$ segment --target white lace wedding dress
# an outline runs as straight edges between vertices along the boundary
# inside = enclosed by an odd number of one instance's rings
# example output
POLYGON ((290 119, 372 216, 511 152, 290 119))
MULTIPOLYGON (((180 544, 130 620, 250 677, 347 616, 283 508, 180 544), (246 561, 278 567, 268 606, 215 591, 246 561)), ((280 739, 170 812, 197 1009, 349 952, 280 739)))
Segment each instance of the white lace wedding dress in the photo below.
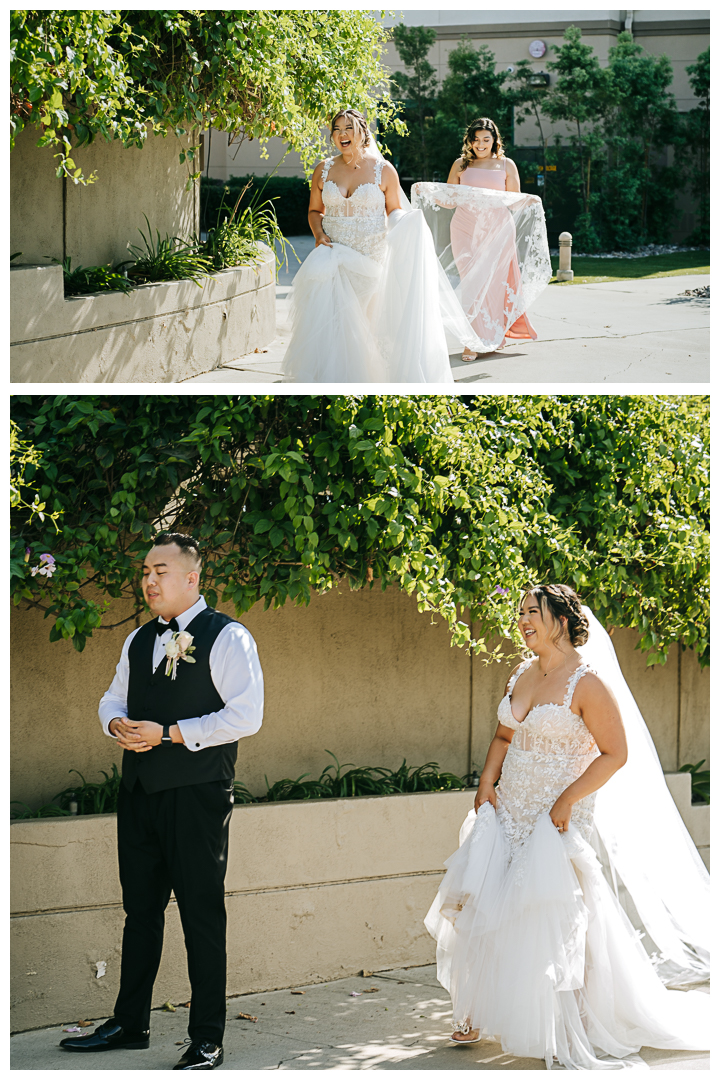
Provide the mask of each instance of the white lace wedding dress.
POLYGON ((380 187, 384 160, 376 158, 374 182, 362 184, 347 198, 328 175, 334 158, 326 159, 322 173, 324 209, 323 226, 333 246, 320 245, 311 252, 295 275, 291 305, 292 335, 283 363, 284 382, 346 382, 453 383, 448 348, 461 352, 463 345, 477 340, 436 257, 432 237, 420 210, 397 210, 386 220, 384 194, 380 187))
POLYGON ((532 661, 528 660, 513 677, 498 710, 498 722, 514 731, 497 788, 497 812, 489 802, 469 814, 460 832, 460 847, 445 864, 448 869, 425 923, 437 942, 438 979, 452 997, 455 1030, 479 1029, 482 1035, 499 1040, 508 1054, 538 1058, 575 1070, 645 1066, 636 1053, 642 1045, 668 1049, 708 1049, 709 997, 700 991, 667 990, 605 876, 593 845, 595 793, 574 804, 569 832, 559 834, 548 814, 558 796, 581 775, 599 752, 592 736, 572 707, 574 688, 590 667, 583 663, 571 676, 562 704, 537 704, 521 722, 512 712, 512 693, 516 680, 532 661))

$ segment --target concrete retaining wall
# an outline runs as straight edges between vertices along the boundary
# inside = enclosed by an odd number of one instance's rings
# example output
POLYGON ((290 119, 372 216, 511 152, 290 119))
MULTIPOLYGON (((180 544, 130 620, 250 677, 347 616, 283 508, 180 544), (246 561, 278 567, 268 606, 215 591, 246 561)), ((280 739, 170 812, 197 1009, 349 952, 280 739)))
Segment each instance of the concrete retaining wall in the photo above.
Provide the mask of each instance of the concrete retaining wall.
POLYGON ((267 344, 275 335, 275 265, 273 253, 263 245, 263 259, 256 265, 227 270, 203 279, 201 288, 191 280, 149 284, 125 293, 101 293, 90 296, 64 298, 61 266, 14 266, 11 270, 11 382, 176 382, 211 370, 267 344))
MULTIPOLYGON (((443 862, 456 846, 459 827, 473 802, 473 791, 402 796, 238 806, 232 817, 226 893, 228 916, 228 994, 235 994, 337 978, 362 970, 428 963, 434 959, 435 945, 422 924, 443 872, 443 862)), ((116 861, 116 817, 105 816, 20 822, 12 825, 12 1030, 17 1031, 76 1019, 110 1015, 117 994, 123 917, 116 861), (106 975, 97 979, 97 961, 106 961, 106 975)), ((180 921, 174 898, 168 909, 164 952, 152 1004, 188 1001, 190 993, 180 921)))

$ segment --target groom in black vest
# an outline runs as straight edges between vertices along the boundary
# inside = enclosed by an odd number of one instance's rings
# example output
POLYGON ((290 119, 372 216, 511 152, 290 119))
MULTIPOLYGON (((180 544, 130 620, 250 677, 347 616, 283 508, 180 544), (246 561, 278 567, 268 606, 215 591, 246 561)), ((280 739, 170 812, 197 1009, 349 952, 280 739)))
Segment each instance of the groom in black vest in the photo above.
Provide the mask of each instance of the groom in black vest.
POLYGON ((174 891, 183 927, 192 992, 188 1030, 191 1043, 174 1069, 212 1069, 221 1064, 226 1007, 226 920, 224 886, 238 738, 257 732, 262 722, 263 680, 255 644, 247 630, 229 617, 208 607, 199 592, 200 557, 196 540, 177 532, 159 535, 143 566, 143 593, 154 618, 127 637, 113 683, 100 703, 102 728, 124 748, 117 820, 119 867, 126 918, 123 937, 120 988, 113 1016, 90 1036, 62 1040, 61 1047, 82 1052, 148 1048, 152 989, 161 958, 165 909, 174 891))

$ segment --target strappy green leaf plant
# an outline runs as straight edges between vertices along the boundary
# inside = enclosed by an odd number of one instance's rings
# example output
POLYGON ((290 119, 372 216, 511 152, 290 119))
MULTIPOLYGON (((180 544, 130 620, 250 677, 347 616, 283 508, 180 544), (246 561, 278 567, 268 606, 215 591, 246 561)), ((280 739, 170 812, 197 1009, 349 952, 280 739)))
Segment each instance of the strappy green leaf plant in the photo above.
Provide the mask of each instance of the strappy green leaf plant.
POLYGON ((37 808, 33 809, 26 803, 19 800, 12 800, 10 804, 11 808, 10 819, 15 821, 55 817, 59 817, 70 816, 70 811, 62 808, 52 803, 45 804, 37 808))
POLYGON ((262 191, 254 193, 248 204, 238 213, 244 197, 254 183, 250 179, 240 192, 232 209, 224 203, 229 189, 224 190, 215 225, 210 228, 205 241, 195 240, 197 248, 205 254, 215 270, 250 264, 258 261, 263 256, 259 244, 265 244, 274 252, 277 269, 288 265, 288 250, 298 259, 293 247, 280 230, 273 201, 269 199, 260 202, 262 191))
POLYGON ((194 241, 188 241, 166 235, 162 239, 157 228, 154 236, 146 215, 144 215, 147 227, 147 234, 139 229, 143 242, 142 246, 128 244, 128 250, 133 259, 119 265, 117 269, 126 271, 128 279, 136 285, 157 282, 189 279, 202 288, 202 279, 213 270, 212 262, 202 251, 194 241))
MULTIPOLYGON (((342 798, 387 795, 425 791, 429 792, 465 788, 468 778, 459 778, 452 773, 440 772, 437 763, 429 763, 418 768, 408 767, 405 759, 398 770, 376 767, 357 768, 339 764, 337 757, 327 750, 336 765, 328 765, 317 780, 308 779, 309 774, 304 774, 296 779, 282 779, 271 785, 265 776, 266 794, 255 797, 239 779, 234 782, 234 798, 236 805, 244 804, 328 798, 342 798)), ((54 801, 34 810, 25 803, 11 802, 11 816, 13 820, 61 816, 116 813, 121 776, 113 762, 111 775, 103 771, 104 781, 89 784, 77 770, 69 770, 79 775, 82 783, 65 789, 53 797, 54 801), (21 806, 23 810, 12 810, 13 806, 21 806)))
POLYGON ((121 270, 114 268, 110 265, 72 268, 71 258, 67 257, 62 263, 64 288, 64 296, 70 296, 87 295, 100 292, 115 291, 127 294, 132 291, 132 284, 121 270))
POLYGON ((77 769, 68 770, 80 777, 81 784, 68 787, 53 797, 59 804, 62 809, 70 813, 85 814, 104 814, 117 812, 117 802, 121 781, 121 776, 114 762, 110 774, 101 769, 105 780, 97 783, 86 782, 84 777, 77 769), (71 804, 76 804, 77 810, 71 810, 71 804))

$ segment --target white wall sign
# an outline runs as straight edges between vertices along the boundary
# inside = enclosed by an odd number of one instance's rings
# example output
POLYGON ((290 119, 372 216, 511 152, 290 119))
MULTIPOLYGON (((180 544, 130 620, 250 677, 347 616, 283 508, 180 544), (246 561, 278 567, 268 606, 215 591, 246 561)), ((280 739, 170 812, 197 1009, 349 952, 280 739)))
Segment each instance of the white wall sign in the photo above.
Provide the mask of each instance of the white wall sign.
POLYGON ((546 44, 541 40, 533 40, 529 46, 529 52, 532 57, 536 59, 542 58, 546 51, 546 44))

